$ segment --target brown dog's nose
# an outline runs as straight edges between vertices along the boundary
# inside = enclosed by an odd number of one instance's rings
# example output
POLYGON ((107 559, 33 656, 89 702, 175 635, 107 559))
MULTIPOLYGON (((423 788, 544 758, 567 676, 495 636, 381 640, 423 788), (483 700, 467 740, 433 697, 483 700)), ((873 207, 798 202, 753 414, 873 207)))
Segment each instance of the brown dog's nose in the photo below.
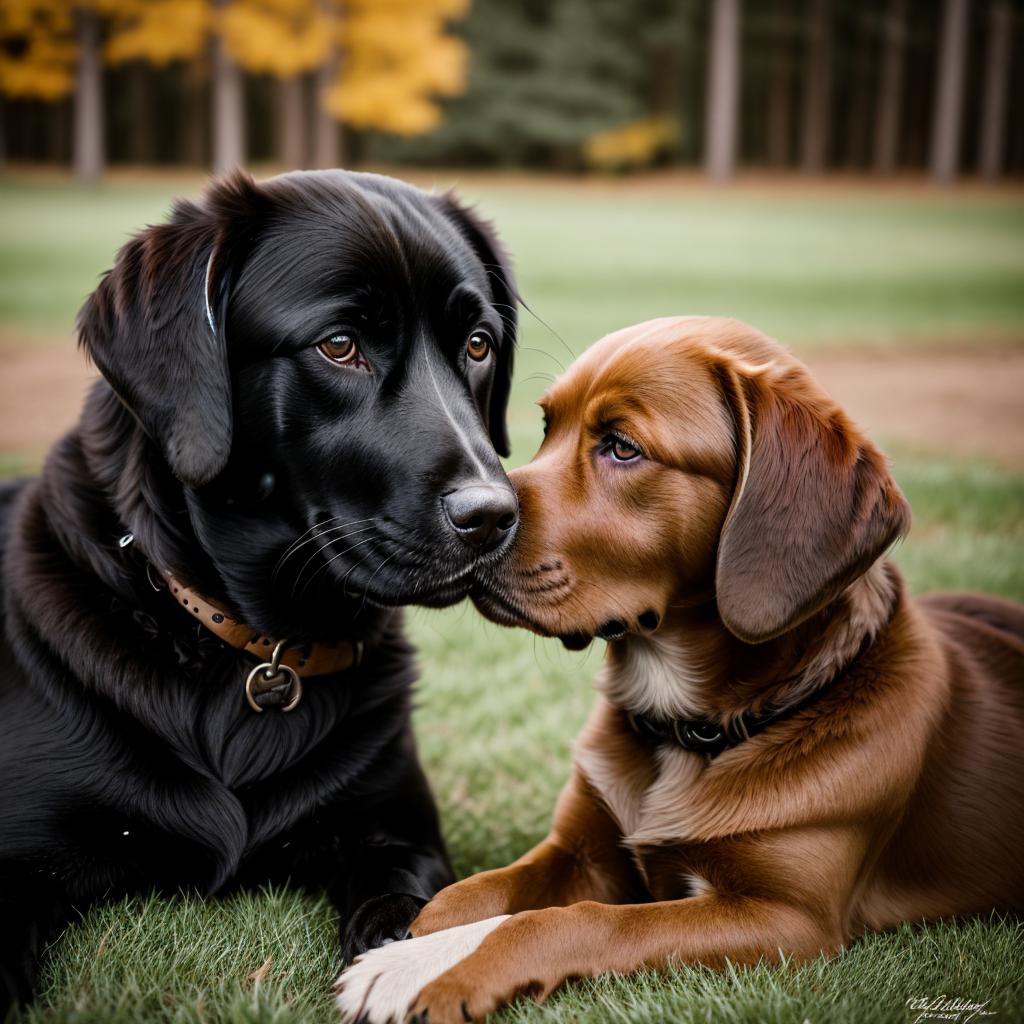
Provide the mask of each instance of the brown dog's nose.
POLYGON ((460 488, 444 496, 442 500, 448 521, 461 538, 467 543, 483 552, 493 549, 510 535, 518 520, 518 504, 515 494, 510 488, 491 484, 472 484, 460 488))

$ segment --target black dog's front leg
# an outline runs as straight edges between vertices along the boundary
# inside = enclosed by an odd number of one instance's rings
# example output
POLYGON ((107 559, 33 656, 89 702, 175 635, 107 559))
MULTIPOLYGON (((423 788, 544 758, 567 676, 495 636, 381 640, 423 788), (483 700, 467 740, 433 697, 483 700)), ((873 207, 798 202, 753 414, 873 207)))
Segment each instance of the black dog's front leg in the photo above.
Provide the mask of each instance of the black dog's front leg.
POLYGON ((46 948, 72 919, 71 907, 64 895, 38 884, 35 877, 21 872, 11 873, 0 869, 0 1021, 4 1021, 6 1013, 12 1005, 26 1003, 30 999, 42 956, 46 948))
POLYGON ((369 949, 405 937, 409 926, 424 906, 440 889, 455 881, 441 836, 437 811, 427 782, 415 758, 401 781, 382 802, 374 804, 364 819, 365 832, 351 849, 329 893, 342 918, 342 953, 346 962, 369 949))

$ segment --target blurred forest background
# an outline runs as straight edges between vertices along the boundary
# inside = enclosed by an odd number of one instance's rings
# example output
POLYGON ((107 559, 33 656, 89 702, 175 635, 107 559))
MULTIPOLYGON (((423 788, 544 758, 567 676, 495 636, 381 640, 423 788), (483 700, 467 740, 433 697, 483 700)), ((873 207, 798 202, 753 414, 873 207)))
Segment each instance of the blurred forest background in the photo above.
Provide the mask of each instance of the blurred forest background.
POLYGON ((966 173, 988 180, 1024 173, 1024 105, 1009 100, 1024 93, 1022 6, 1018 0, 202 0, 200 0, 2 0, 0 15, 0 161, 72 165, 80 181, 96 181, 108 164, 207 166, 215 170, 255 163, 302 167, 370 164, 624 172, 658 166, 697 165, 715 180, 729 179, 738 167, 923 174, 945 184, 966 173))

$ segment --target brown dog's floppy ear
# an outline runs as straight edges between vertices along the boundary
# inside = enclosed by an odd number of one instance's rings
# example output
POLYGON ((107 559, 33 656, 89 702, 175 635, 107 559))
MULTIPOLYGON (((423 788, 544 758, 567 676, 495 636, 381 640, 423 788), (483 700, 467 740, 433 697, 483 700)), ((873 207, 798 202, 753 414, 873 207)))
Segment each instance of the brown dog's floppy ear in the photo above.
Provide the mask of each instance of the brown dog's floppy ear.
POLYGON ((746 643, 760 643, 788 631, 833 600, 909 528, 911 510, 889 472, 885 457, 868 441, 799 365, 746 372, 726 363, 719 372, 737 426, 739 455, 736 489, 719 541, 716 587, 719 614, 729 630, 746 643))
POLYGON ((450 192, 440 199, 444 213, 454 222, 462 235, 470 244, 486 270, 494 304, 503 322, 503 333, 497 356, 498 361, 489 398, 488 413, 488 429, 491 441, 496 451, 503 456, 510 455, 510 444, 507 431, 507 408, 511 389, 518 317, 518 295, 509 259, 491 225, 461 205, 450 192))
POLYGON ((202 203, 177 202, 170 222, 143 230, 120 250, 115 265, 81 309, 77 323, 80 341, 115 392, 160 449, 175 476, 188 486, 198 487, 209 482, 224 468, 230 452, 232 433, 232 399, 224 333, 227 289, 225 280, 231 222, 245 205, 245 196, 257 188, 250 179, 240 174, 213 185, 202 203))

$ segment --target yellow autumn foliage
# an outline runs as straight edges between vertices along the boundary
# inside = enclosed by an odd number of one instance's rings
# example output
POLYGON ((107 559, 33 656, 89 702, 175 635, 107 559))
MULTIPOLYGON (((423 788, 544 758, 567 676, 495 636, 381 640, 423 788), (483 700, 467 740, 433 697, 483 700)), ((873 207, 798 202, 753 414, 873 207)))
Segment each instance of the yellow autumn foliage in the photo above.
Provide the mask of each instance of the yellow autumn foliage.
POLYGON ((583 145, 583 158, 590 167, 606 170, 619 170, 647 166, 659 154, 674 145, 678 138, 678 126, 673 120, 661 117, 638 120, 618 128, 594 134, 583 145))
POLYGON ((11 97, 56 100, 70 93, 74 84, 74 69, 77 53, 73 38, 73 20, 71 7, 67 0, 4 0, 0 5, 0 91, 11 97))
POLYGON ((442 115, 436 97, 457 95, 465 86, 468 52, 462 41, 446 33, 449 20, 465 14, 469 0, 349 0, 342 29, 343 55, 339 77, 320 100, 334 117, 360 129, 373 128, 407 136, 422 134, 436 126, 442 115))
POLYGON ((256 73, 266 73, 287 77, 316 68, 327 59, 338 41, 339 17, 336 7, 318 0, 235 0, 218 15, 218 25, 230 53, 243 68, 256 73))
POLYGON ((212 22, 209 0, 119 0, 111 6, 109 35, 104 51, 107 61, 114 64, 130 60, 144 60, 160 67, 177 60, 192 60, 202 53, 212 22))
POLYGON ((201 59, 211 32, 220 33, 232 57, 248 72, 287 77, 315 69, 338 54, 338 76, 319 99, 331 116, 362 129, 373 128, 411 136, 431 130, 442 117, 437 98, 459 94, 465 87, 468 53, 463 42, 448 32, 449 22, 466 14, 470 0, 231 0, 221 7, 212 0, 0 0, 0 42, 12 44, 0 50, 0 91, 11 96, 56 99, 72 91, 77 53, 74 41, 74 6, 92 6, 105 20, 104 58, 111 64, 140 59, 161 67, 173 61, 201 59))

